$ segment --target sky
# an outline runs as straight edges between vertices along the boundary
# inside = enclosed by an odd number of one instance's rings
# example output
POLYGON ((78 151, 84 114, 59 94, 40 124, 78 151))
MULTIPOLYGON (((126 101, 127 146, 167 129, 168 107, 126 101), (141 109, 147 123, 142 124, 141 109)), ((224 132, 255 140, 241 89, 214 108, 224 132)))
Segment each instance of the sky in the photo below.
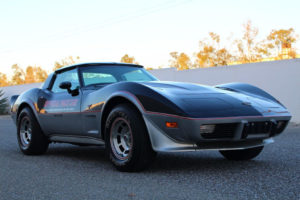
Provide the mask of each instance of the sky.
MULTIPOLYGON (((136 61, 145 66, 155 68, 159 66, 166 67, 169 63, 170 57, 169 53, 175 51, 184 52, 191 56, 199 49, 199 41, 208 36, 208 32, 215 32, 221 35, 221 39, 225 40, 230 36, 234 38, 240 37, 242 33, 242 25, 249 20, 259 29, 259 37, 263 38, 273 29, 285 29, 293 27, 298 34, 300 33, 299 12, 300 4, 299 0, 202 0, 91 0, 9 0, 0 0, 0 72, 10 75, 12 64, 18 64, 24 69, 29 65, 41 66, 50 73, 55 62, 69 56, 80 56, 80 62, 119 62, 124 53, 135 57, 136 61)), ((296 49, 300 49, 299 42, 296 49)))

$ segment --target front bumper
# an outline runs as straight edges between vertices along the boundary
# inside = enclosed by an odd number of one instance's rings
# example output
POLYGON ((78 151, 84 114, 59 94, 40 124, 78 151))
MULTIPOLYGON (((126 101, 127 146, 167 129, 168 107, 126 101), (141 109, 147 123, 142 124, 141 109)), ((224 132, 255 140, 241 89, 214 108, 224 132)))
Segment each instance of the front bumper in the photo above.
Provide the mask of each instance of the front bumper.
POLYGON ((232 117, 222 118, 188 118, 164 114, 151 113, 147 113, 143 115, 148 131, 153 149, 159 152, 173 152, 184 151, 207 150, 224 150, 243 149, 265 145, 273 142, 272 136, 273 137, 281 133, 285 128, 291 116, 287 115, 259 116, 232 117), (200 125, 207 125, 209 124, 222 125, 220 129, 212 136, 208 137, 200 133, 200 125), (265 123, 268 124, 268 130, 258 129, 251 128, 251 125, 257 126, 265 123), (167 128, 165 125, 166 122, 175 122, 178 124, 178 128, 167 128), (279 121, 284 123, 283 124, 280 130, 276 128, 279 121))

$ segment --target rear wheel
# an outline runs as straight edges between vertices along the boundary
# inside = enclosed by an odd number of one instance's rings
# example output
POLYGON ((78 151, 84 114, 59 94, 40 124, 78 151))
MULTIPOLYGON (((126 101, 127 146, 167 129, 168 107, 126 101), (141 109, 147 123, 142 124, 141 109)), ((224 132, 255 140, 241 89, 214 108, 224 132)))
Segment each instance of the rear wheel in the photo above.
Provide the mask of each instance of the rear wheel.
POLYGON ((220 151, 220 152, 223 156, 229 160, 248 160, 252 159, 256 157, 260 154, 263 149, 264 146, 259 146, 261 147, 247 148, 249 149, 236 150, 232 150, 220 151))
POLYGON ((45 153, 47 151, 49 143, 47 139, 43 134, 41 129, 34 115, 30 109, 28 108, 24 108, 21 112, 18 118, 17 129, 17 134, 18 142, 20 149, 24 154, 31 155, 37 155, 45 153))
POLYGON ((110 113, 106 121, 105 131, 105 135, 106 149, 111 161, 116 168, 120 171, 128 171, 126 172, 140 171, 144 169, 149 166, 154 159, 156 154, 152 149, 149 137, 143 120, 138 112, 134 107, 129 104, 121 104, 114 108, 110 113))

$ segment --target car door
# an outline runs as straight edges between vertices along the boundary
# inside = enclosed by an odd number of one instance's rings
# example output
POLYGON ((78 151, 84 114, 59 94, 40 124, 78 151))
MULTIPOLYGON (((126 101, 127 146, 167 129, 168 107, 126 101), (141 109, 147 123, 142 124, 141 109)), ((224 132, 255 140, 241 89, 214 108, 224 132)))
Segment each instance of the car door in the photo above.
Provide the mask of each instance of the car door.
POLYGON ((82 133, 82 128, 80 112, 81 98, 82 95, 80 90, 80 86, 77 69, 76 68, 71 70, 65 71, 54 75, 54 80, 51 87, 43 92, 39 97, 38 102, 43 102, 43 107, 40 112, 40 118, 44 128, 47 134, 56 134, 77 135, 82 133), (79 91, 75 94, 76 93, 71 94, 68 90, 60 88, 60 84, 67 81, 71 83, 71 91, 79 91))

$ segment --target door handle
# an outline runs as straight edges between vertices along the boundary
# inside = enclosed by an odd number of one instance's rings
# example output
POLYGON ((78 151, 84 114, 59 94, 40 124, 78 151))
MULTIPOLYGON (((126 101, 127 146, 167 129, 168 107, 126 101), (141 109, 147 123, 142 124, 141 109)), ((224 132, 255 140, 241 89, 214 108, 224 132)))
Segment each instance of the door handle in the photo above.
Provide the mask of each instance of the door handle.
POLYGON ((62 117, 64 115, 60 114, 54 114, 54 117, 62 117))

